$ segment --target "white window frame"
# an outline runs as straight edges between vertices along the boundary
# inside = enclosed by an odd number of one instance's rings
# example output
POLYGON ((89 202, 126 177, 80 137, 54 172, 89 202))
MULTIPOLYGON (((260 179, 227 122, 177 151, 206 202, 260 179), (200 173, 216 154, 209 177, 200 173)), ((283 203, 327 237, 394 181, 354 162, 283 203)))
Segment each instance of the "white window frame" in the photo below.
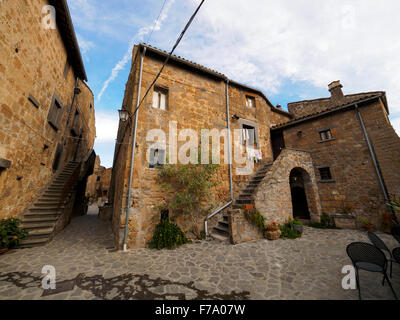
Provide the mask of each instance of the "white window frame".
POLYGON ((168 108, 168 89, 155 86, 153 92, 153 98, 152 107, 156 109, 165 110, 169 109, 168 108), (164 102, 162 105, 162 99, 164 96, 164 102))

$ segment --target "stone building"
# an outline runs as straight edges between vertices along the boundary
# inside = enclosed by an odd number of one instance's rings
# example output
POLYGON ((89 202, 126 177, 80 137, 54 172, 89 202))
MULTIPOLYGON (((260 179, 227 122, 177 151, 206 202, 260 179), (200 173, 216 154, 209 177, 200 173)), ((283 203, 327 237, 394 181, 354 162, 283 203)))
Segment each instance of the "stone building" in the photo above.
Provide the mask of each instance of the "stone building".
POLYGON ((72 211, 79 214, 84 212, 83 202, 87 177, 91 172, 95 158, 93 148, 96 133, 93 94, 85 82, 87 77, 66 1, 0 1, 0 8, 0 218, 11 217, 20 217, 23 221, 23 226, 31 232, 25 241, 25 245, 41 244, 49 240, 54 233, 64 227, 71 217, 72 211), (44 28, 42 9, 51 4, 56 10, 56 29, 44 28))
MULTIPOLYGON (((391 172, 399 169, 399 138, 395 133, 387 117, 388 109, 384 92, 374 92, 343 96, 339 82, 333 82, 329 87, 332 94, 330 98, 299 102, 289 104, 287 113, 279 106, 275 107, 261 91, 230 80, 224 75, 177 56, 173 56, 140 108, 135 118, 136 107, 158 72, 167 56, 166 52, 141 43, 134 48, 130 75, 126 86, 123 108, 131 114, 131 120, 120 123, 115 151, 109 199, 113 208, 113 230, 116 244, 122 249, 124 238, 126 209, 128 208, 127 248, 144 247, 152 237, 155 226, 161 219, 160 205, 165 197, 165 191, 156 181, 158 171, 152 164, 155 160, 159 163, 177 163, 171 160, 173 141, 179 137, 177 147, 178 151, 187 141, 184 128, 198 132, 202 129, 230 129, 231 138, 219 137, 218 142, 231 141, 233 146, 251 144, 252 148, 247 145, 240 152, 253 162, 253 154, 257 155, 253 170, 243 175, 243 164, 233 160, 231 168, 221 152, 221 160, 217 175, 218 184, 213 193, 214 217, 204 217, 198 224, 214 237, 223 239, 229 236, 234 243, 256 239, 261 236, 243 218, 242 207, 256 208, 268 222, 284 223, 290 218, 296 217, 318 221, 323 212, 333 215, 341 213, 344 207, 351 207, 354 227, 358 227, 357 218, 363 216, 371 218, 377 226, 381 225, 381 214, 388 211, 383 194, 384 185, 388 194, 399 193, 396 177, 391 172), (357 109, 362 116, 372 144, 369 148, 360 125, 357 109), (147 139, 151 129, 161 129, 167 135, 152 139, 147 139), (375 168, 371 155, 374 149, 378 164, 375 168), (128 189, 132 164, 132 188, 128 189), (247 138, 247 130, 254 133, 254 137, 247 138), (233 132, 238 130, 244 135, 237 137, 233 132), (379 180, 378 171, 382 173, 383 186, 379 180), (134 153, 131 147, 134 143, 134 153)), ((181 218, 177 222, 184 231, 188 231, 190 226, 181 218)))
POLYGON ((111 178, 112 168, 106 168, 100 165, 100 157, 97 155, 94 167, 94 171, 92 175, 88 179, 86 191, 86 197, 89 198, 89 202, 92 203, 104 204, 104 203, 108 202, 108 195, 110 184, 111 178))

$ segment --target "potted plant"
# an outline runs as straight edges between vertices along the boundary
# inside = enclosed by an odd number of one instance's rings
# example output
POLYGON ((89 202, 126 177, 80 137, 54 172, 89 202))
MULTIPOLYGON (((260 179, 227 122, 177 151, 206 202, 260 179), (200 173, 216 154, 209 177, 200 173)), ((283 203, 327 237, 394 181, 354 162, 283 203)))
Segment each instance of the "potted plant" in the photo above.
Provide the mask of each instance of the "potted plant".
POLYGON ((374 230, 374 226, 370 220, 371 219, 366 218, 362 218, 362 216, 359 220, 363 228, 367 231, 373 232, 374 230))
POLYGON ((20 223, 20 219, 11 218, 7 218, 9 219, 4 219, 0 221, 0 253, 4 253, 11 249, 18 247, 19 244, 22 239, 25 238, 28 233, 26 230, 19 227, 20 223))
POLYGON ((266 227, 265 236, 268 240, 276 240, 280 238, 281 234, 281 232, 278 225, 277 226, 276 222, 272 222, 272 223, 267 225, 266 227))
POLYGON ((351 213, 352 209, 352 208, 347 206, 343 206, 342 208, 342 212, 343 214, 347 214, 347 215, 351 213))

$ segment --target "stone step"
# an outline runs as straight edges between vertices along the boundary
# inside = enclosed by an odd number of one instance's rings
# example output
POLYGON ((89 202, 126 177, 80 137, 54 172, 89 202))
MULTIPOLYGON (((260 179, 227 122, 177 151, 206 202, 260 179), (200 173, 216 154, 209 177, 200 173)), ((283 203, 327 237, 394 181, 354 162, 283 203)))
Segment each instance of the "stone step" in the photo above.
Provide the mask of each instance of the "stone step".
POLYGON ((226 236, 228 237, 229 235, 229 229, 224 227, 223 227, 218 226, 213 228, 213 232, 215 232, 221 235, 226 236))
POLYGON ((227 215, 223 215, 223 222, 228 222, 229 220, 229 216, 227 215))
POLYGON ((38 223, 26 224, 22 223, 21 226, 21 228, 25 229, 29 231, 29 230, 42 229, 46 229, 50 228, 53 229, 55 225, 56 224, 48 222, 44 222, 42 223, 38 223))
POLYGON ((227 242, 229 241, 229 237, 227 236, 225 236, 212 232, 210 235, 213 239, 221 242, 227 242))
POLYGON ((219 221, 218 224, 219 227, 225 228, 229 230, 229 222, 225 221, 219 221))
POLYGON ((59 203, 58 199, 56 198, 52 198, 54 199, 46 200, 48 201, 41 199, 39 201, 34 203, 34 207, 36 207, 40 208, 52 206, 53 207, 57 207, 59 203))
POLYGON ((235 202, 235 204, 241 205, 248 204, 254 204, 254 199, 237 199, 235 202))
POLYGON ((49 241, 50 237, 44 236, 40 237, 34 238, 29 238, 23 239, 20 243, 20 247, 23 248, 28 248, 45 245, 48 241, 49 241))
POLYGON ((34 237, 44 237, 42 236, 50 237, 54 229, 53 227, 49 227, 47 228, 41 228, 33 229, 29 230, 29 233, 25 239, 28 239, 34 237))
POLYGON ((65 208, 64 206, 50 205, 49 206, 39 207, 37 207, 33 206, 29 208, 29 212, 33 213, 42 212, 57 212, 65 208))
POLYGON ((243 209, 243 205, 239 204, 233 204, 232 208, 235 209, 243 209))
POLYGON ((35 218, 55 218, 59 217, 60 214, 59 211, 46 211, 42 212, 38 211, 39 212, 32 212, 24 214, 24 218, 30 220, 28 219, 35 218))
POLYGON ((53 223, 57 222, 58 218, 59 217, 51 216, 49 217, 45 216, 41 216, 39 217, 33 217, 25 218, 22 220, 22 224, 25 225, 29 225, 41 223, 53 223))

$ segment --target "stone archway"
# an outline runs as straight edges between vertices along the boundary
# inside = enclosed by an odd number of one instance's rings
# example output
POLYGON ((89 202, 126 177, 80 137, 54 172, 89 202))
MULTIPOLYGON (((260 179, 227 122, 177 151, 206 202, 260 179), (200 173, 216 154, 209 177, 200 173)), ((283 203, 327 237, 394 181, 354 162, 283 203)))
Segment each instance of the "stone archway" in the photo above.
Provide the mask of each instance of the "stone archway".
POLYGON ((312 190, 311 179, 308 173, 303 168, 296 167, 290 172, 290 176, 289 180, 291 193, 292 207, 292 213, 294 218, 305 219, 310 220, 310 212, 309 207, 314 205, 313 204, 314 199, 312 197, 313 192, 312 190))
POLYGON ((285 148, 274 162, 270 169, 263 180, 260 184, 255 196, 255 206, 264 217, 267 224, 274 222, 281 224, 285 223, 294 216, 293 211, 292 188, 301 188, 303 191, 295 189, 296 196, 301 196, 300 193, 305 193, 306 202, 303 194, 303 211, 307 205, 308 213, 307 217, 314 221, 319 221, 322 212, 316 177, 310 153, 306 151, 287 148, 285 148), (298 177, 296 181, 291 182, 291 177, 298 177))

